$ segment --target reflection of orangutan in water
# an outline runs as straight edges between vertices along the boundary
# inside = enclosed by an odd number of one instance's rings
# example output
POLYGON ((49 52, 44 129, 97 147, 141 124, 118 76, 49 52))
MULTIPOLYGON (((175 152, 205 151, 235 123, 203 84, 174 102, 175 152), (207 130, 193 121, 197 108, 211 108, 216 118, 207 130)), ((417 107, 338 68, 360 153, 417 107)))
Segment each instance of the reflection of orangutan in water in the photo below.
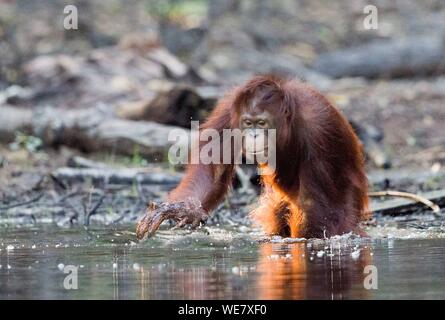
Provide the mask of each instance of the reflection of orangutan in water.
POLYGON ((279 299, 365 299, 370 298, 371 291, 364 288, 364 267, 373 263, 369 248, 362 248, 359 259, 354 261, 350 255, 339 255, 338 250, 334 250, 335 254, 332 258, 326 255, 320 258, 315 255, 310 261, 311 254, 304 243, 292 245, 282 245, 279 259, 270 259, 276 252, 277 244, 266 243, 260 247, 260 259, 257 269, 259 274, 257 283, 259 294, 258 299, 274 300, 279 299), (285 254, 290 254, 290 258, 285 258, 285 254))
POLYGON ((254 259, 238 266, 238 273, 234 272, 231 265, 225 266, 221 265, 217 268, 212 269, 200 263, 177 269, 171 266, 174 271, 163 268, 151 268, 145 271, 142 266, 139 271, 140 299, 279 299, 367 299, 372 298, 372 291, 364 288, 364 267, 373 263, 369 248, 361 248, 360 257, 355 261, 351 256, 342 246, 342 254, 334 247, 334 256, 329 258, 326 254, 322 257, 312 256, 305 243, 291 244, 279 244, 263 243, 258 252, 258 262, 254 259))
MULTIPOLYGON (((367 182, 364 170, 364 159, 359 142, 350 124, 328 101, 325 97, 304 83, 295 80, 289 81, 272 77, 258 76, 230 92, 219 103, 201 129, 214 129, 222 135, 223 129, 240 129, 245 133, 252 132, 255 140, 259 129, 276 129, 276 150, 269 150, 264 145, 264 132, 261 137, 262 145, 261 150, 253 149, 246 153, 246 146, 242 147, 244 156, 258 160, 257 155, 274 152, 276 156, 276 168, 273 175, 262 176, 263 193, 260 207, 255 210, 252 215, 253 219, 262 226, 267 233, 295 237, 328 237, 353 231, 361 234, 358 224, 367 215, 367 182)), ((152 204, 138 225, 137 234, 139 238, 152 235, 164 220, 169 219, 176 221, 178 228, 190 224, 194 227, 207 220, 210 211, 216 207, 222 200, 233 180, 234 166, 233 164, 190 164, 185 176, 177 188, 170 193, 167 203, 152 204)), ((256 163, 264 169, 268 163, 256 163)), ((205 147, 208 142, 201 142, 199 148, 205 147)))

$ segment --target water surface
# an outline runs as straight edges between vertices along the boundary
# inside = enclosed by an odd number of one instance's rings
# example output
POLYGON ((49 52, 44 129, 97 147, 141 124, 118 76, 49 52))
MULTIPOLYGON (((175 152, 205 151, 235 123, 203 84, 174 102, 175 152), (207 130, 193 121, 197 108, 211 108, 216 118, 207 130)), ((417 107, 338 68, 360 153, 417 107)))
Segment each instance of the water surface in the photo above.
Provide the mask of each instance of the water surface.
POLYGON ((134 226, 123 226, 117 227, 103 226, 86 229, 82 227, 62 228, 52 225, 20 227, 0 226, 0 299, 375 299, 418 298, 445 299, 445 238, 439 237, 402 239, 388 238, 361 239, 348 236, 331 239, 326 241, 314 240, 288 243, 289 239, 275 239, 271 242, 261 242, 262 237, 252 232, 246 232, 245 227, 226 229, 211 227, 194 233, 162 231, 153 238, 141 243, 137 242, 133 232, 134 226), (70 266, 77 268, 77 289, 66 289, 63 284, 67 276, 73 276, 70 266), (366 266, 375 266, 377 282, 372 282, 364 271, 366 266), (377 289, 367 289, 364 283, 375 285, 377 289))

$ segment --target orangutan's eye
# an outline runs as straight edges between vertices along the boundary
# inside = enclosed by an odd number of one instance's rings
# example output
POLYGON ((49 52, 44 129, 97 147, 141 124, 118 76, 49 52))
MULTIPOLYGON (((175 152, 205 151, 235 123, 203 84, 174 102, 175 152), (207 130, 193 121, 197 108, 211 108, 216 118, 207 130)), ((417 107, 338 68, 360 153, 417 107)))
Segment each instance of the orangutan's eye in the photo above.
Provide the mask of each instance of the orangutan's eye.
POLYGON ((261 127, 265 127, 267 125, 266 121, 262 120, 259 120, 257 123, 258 126, 261 127))
POLYGON ((247 127, 251 127, 252 125, 252 121, 247 119, 246 118, 243 122, 244 126, 247 127))

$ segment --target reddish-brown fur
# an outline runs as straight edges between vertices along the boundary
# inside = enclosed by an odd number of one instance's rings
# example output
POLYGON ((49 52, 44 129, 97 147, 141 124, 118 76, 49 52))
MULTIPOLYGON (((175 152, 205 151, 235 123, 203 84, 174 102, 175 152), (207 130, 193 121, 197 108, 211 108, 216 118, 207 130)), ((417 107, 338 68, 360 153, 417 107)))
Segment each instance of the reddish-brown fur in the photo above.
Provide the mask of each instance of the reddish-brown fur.
MULTIPOLYGON (((258 106, 268 110, 279 124, 277 131, 276 170, 274 175, 262 176, 263 190, 259 207, 252 212, 252 218, 270 234, 297 237, 322 237, 346 233, 351 231, 360 233, 358 223, 367 216, 367 181, 364 170, 364 158, 360 143, 348 121, 328 101, 324 96, 309 86, 297 80, 286 80, 269 76, 258 76, 229 92, 219 103, 201 129, 214 128, 221 132, 224 128, 238 128, 238 119, 244 108, 253 102, 258 106)), ((181 201, 191 197, 199 199, 204 209, 210 211, 221 202, 231 183, 234 171, 234 165, 214 164, 210 165, 194 164, 188 167, 185 177, 180 184, 169 196, 169 201, 181 201)))

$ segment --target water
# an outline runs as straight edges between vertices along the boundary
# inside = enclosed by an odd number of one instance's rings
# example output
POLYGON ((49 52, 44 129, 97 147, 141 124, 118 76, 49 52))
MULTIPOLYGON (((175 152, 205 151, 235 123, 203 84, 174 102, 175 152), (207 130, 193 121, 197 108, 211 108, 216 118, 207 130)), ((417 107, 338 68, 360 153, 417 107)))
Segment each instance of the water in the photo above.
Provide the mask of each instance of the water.
POLYGON ((238 228, 224 229, 213 227, 193 233, 162 231, 154 238, 138 244, 133 233, 134 226, 82 228, 61 228, 51 224, 31 227, 0 227, 0 299, 310 299, 409 299, 418 298, 445 299, 445 237, 437 236, 426 238, 399 239, 391 238, 358 239, 351 237, 338 237, 325 242, 320 240, 288 243, 280 239, 265 243, 258 234, 238 228), (73 286, 75 273, 70 266, 77 268, 77 289, 68 290, 63 285, 73 286), (376 268, 371 270, 371 276, 364 273, 365 267, 370 265, 376 268), (377 286, 377 289, 365 289, 365 282, 369 286, 377 286))

